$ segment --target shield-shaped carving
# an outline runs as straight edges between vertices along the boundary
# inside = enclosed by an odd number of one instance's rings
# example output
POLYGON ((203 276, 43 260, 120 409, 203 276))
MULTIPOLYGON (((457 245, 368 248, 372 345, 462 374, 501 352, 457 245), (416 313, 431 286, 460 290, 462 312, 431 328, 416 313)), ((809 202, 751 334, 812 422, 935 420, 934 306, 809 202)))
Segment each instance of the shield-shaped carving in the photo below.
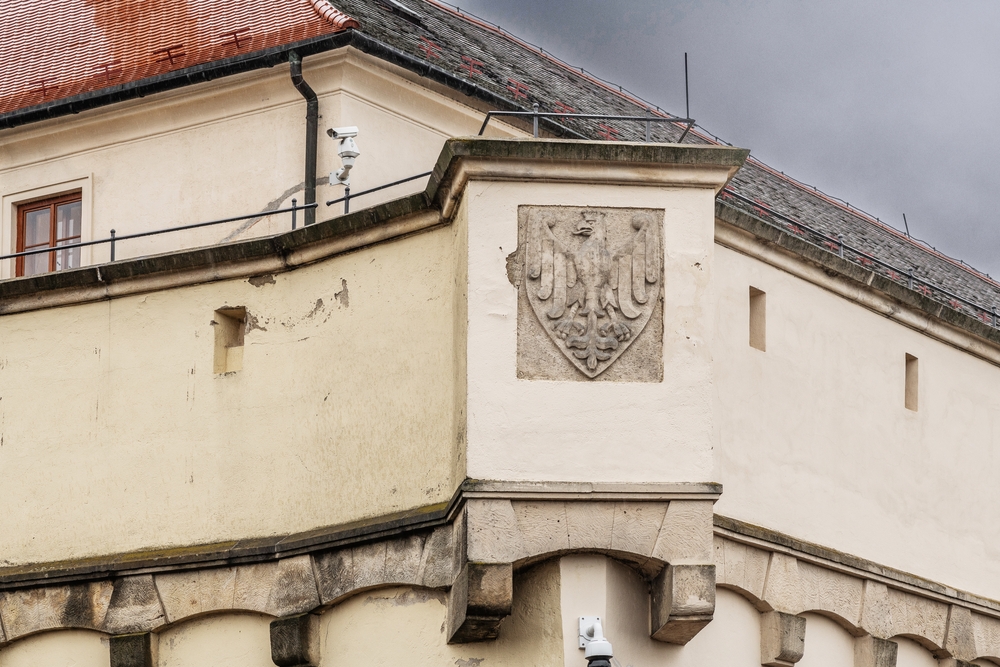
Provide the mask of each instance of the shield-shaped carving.
POLYGON ((555 207, 533 207, 528 211, 522 284, 534 314, 551 341, 580 372, 592 380, 604 372, 641 336, 659 300, 663 272, 660 221, 652 212, 634 209, 627 216, 615 209, 578 209, 555 207))

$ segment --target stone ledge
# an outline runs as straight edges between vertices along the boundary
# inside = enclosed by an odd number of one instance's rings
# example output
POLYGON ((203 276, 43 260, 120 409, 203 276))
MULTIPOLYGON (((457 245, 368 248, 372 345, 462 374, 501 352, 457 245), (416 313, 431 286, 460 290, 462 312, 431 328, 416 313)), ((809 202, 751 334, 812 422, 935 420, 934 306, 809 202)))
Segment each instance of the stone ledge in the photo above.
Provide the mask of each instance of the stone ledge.
POLYGON ((1000 602, 946 586, 930 580, 826 547, 798 539, 776 531, 716 514, 714 518, 715 532, 717 536, 752 546, 771 549, 778 546, 799 559, 813 558, 820 566, 829 567, 834 564, 918 591, 922 594, 933 596, 945 602, 959 601, 975 607, 980 611, 1000 618, 1000 602))

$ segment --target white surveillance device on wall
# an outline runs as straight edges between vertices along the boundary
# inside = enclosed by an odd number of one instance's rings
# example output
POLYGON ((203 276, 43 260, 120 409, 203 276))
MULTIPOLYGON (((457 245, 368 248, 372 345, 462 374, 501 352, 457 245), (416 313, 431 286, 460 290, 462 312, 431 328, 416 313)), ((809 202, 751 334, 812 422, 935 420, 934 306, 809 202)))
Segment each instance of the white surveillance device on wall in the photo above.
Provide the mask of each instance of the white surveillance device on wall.
POLYGON ((359 133, 358 127, 354 126, 346 126, 348 127, 333 128, 326 130, 329 137, 339 140, 338 154, 342 161, 342 168, 331 174, 329 179, 331 183, 338 182, 350 188, 350 172, 360 152, 354 139, 359 133))
POLYGON ((611 661, 613 657, 612 645, 603 634, 602 620, 598 616, 579 617, 579 647, 585 650, 585 657, 588 667, 611 667, 611 661))

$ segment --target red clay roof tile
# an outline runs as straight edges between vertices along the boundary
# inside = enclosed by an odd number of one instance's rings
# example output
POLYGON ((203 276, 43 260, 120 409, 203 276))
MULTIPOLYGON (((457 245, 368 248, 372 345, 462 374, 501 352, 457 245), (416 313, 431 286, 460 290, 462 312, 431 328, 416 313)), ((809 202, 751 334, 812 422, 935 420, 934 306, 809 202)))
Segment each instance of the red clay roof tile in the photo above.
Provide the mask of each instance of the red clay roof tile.
POLYGON ((360 27, 357 21, 334 8, 325 0, 79 0, 0 0, 0 114, 243 54, 360 27))

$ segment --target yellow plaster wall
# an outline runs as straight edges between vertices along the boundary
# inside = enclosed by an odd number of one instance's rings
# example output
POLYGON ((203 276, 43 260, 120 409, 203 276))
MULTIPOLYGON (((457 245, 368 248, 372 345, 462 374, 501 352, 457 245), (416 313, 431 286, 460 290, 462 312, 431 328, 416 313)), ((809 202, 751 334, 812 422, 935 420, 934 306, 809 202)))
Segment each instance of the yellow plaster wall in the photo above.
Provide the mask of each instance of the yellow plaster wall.
POLYGON ((39 634, 20 640, 0 649, 0 666, 5 667, 106 667, 110 664, 109 641, 106 636, 96 632, 80 630, 60 630, 39 634))
POLYGON ((456 227, 444 227, 257 281, 233 280, 121 298, 109 301, 0 317, 0 469, 7 471, 0 500, 0 562, 9 565, 295 532, 447 501, 466 472, 458 457, 457 376, 454 272, 456 227), (248 316, 242 371, 229 375, 213 374, 214 310, 225 307, 245 306, 248 316))
POLYGON ((272 618, 257 614, 225 614, 209 616, 186 622, 160 633, 158 641, 158 667, 274 667, 271 657, 269 624, 272 618))
POLYGON ((446 598, 443 593, 421 589, 397 588, 380 589, 357 595, 326 612, 321 619, 321 667, 351 664, 391 667, 398 665, 437 667, 442 665, 516 667, 523 665, 555 667, 563 663, 562 634, 560 627, 560 587, 558 562, 551 561, 515 575, 513 612, 501 625, 499 638, 494 641, 449 645, 446 636, 446 598))
POLYGON ((1000 472, 1000 368, 883 317, 811 283, 721 246, 716 249, 718 339, 714 351, 718 439, 717 474, 725 489, 715 511, 992 598, 1000 598, 1000 525, 993 519, 1000 494, 995 482, 1000 472), (749 347, 748 334, 750 285, 767 293, 767 352, 749 347), (906 353, 919 358, 919 411, 904 408, 904 370, 906 353))

